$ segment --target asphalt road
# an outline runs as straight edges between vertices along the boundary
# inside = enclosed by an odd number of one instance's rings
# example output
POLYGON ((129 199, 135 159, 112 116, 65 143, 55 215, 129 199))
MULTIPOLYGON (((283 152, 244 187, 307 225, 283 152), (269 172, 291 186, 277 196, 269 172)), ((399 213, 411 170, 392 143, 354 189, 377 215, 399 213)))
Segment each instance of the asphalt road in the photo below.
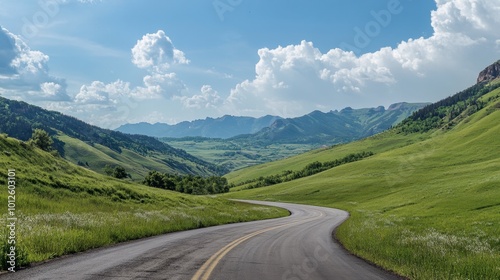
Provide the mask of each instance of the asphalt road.
POLYGON ((219 226, 168 234, 124 243, 114 246, 65 257, 13 273, 2 274, 0 279, 114 279, 181 279, 202 280, 210 279, 225 280, 295 280, 318 279, 400 279, 349 254, 332 240, 332 231, 348 217, 348 213, 340 210, 310 206, 278 203, 258 202, 262 204, 284 207, 293 213, 290 217, 277 219, 219 226))

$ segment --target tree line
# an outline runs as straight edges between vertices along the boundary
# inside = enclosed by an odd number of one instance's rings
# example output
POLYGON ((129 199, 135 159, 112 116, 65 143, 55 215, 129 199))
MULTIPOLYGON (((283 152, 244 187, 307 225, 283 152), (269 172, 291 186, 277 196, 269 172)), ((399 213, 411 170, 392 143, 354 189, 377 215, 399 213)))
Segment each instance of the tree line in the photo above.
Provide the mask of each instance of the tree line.
POLYGON ((459 117, 465 117, 469 116, 485 107, 487 103, 480 100, 480 97, 500 87, 500 84, 488 84, 484 82, 475 85, 467 89, 433 104, 431 104, 415 112, 401 123, 395 127, 398 132, 405 133, 412 133, 425 132, 446 126, 454 125, 452 121, 459 117))
POLYGON ((150 171, 143 181, 143 184, 152 187, 169 190, 190 194, 197 195, 216 194, 229 192, 231 186, 229 184, 226 178, 218 176, 203 177, 192 175, 183 175, 163 173, 156 171, 150 171))
POLYGON ((245 187, 245 189, 250 189, 264 187, 281 183, 290 181, 309 176, 316 174, 341 165, 357 161, 374 155, 374 153, 370 151, 367 152, 353 153, 346 156, 342 158, 331 161, 323 162, 316 161, 311 163, 307 165, 302 169, 297 171, 288 170, 284 171, 280 174, 272 175, 264 177, 262 176, 256 179, 243 182, 238 185, 244 185, 251 184, 245 187))

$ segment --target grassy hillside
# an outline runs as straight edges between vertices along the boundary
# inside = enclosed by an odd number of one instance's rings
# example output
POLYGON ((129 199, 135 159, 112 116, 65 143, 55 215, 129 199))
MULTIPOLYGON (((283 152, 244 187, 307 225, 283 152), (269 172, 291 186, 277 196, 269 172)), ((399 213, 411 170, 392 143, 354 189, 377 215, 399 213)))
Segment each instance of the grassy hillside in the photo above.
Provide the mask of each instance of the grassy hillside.
POLYGON ((65 143, 64 150, 64 158, 72 162, 94 171, 102 173, 106 165, 113 166, 123 166, 131 176, 132 180, 139 181, 143 180, 150 170, 155 170, 164 173, 198 174, 207 175, 212 174, 200 165, 196 164, 184 158, 172 154, 167 157, 163 153, 157 152, 151 152, 146 155, 141 154, 135 151, 127 149, 122 149, 118 152, 99 144, 90 144, 63 134, 56 135, 56 138, 65 143))
POLYGON ((316 149, 300 155, 284 159, 250 167, 232 172, 224 176, 237 185, 246 181, 254 179, 263 176, 263 177, 281 173, 287 170, 300 170, 310 163, 317 161, 324 162, 339 159, 349 154, 367 151, 371 151, 376 154, 422 141, 430 137, 431 133, 406 135, 396 133, 395 131, 389 131, 354 142, 316 149))
POLYGON ((8 218, 12 217, 8 211, 8 170, 15 169, 15 200, 10 199, 15 205, 14 215, 17 219, 15 233, 18 266, 40 261, 63 255, 133 239, 169 232, 220 224, 283 216, 289 213, 280 209, 241 204, 217 198, 190 196, 140 185, 107 177, 75 165, 16 139, 8 137, 0 134, 0 185, 5 186, 0 193, 0 199, 5 207, 0 212, 0 243, 2 268, 6 268, 5 256, 9 249, 7 243, 10 232, 7 226, 8 218))
MULTIPOLYGON (((431 123, 440 125, 423 133, 406 133, 397 128, 364 140, 324 150, 319 150, 300 156, 232 173, 226 176, 234 183, 277 173, 282 170, 297 170, 316 160, 323 161, 338 159, 350 153, 372 150, 376 155, 360 161, 343 165, 312 176, 290 182, 262 188, 230 193, 230 197, 285 201, 347 209, 352 217, 340 227, 336 235, 349 250, 375 263, 412 279, 500 279, 500 183, 500 92, 499 88, 481 97, 475 96, 473 100, 481 102, 470 102, 450 118, 449 110, 464 100, 444 104, 435 109, 445 112, 431 123)), ((426 121, 418 118, 414 121, 418 124, 426 121)), ((413 126, 407 122, 404 127, 408 128, 413 126)))
POLYGON ((225 170, 191 155, 182 150, 176 149, 163 142, 151 137, 139 135, 129 135, 114 131, 103 129, 88 124, 75 118, 56 112, 47 110, 22 102, 7 99, 0 97, 0 133, 6 133, 12 137, 27 141, 35 128, 41 128, 48 132, 55 140, 54 148, 64 157, 74 163, 79 163, 96 172, 103 173, 105 164, 129 166, 127 170, 134 178, 144 178, 145 169, 153 168, 159 171, 184 174, 205 175, 211 175, 225 173, 225 170))

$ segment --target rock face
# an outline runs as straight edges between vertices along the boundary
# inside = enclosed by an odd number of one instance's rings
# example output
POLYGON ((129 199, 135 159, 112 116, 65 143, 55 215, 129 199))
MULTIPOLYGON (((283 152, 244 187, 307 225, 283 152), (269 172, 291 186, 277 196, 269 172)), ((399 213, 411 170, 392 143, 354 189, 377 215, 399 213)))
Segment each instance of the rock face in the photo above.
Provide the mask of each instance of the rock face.
POLYGON ((489 66, 480 73, 478 79, 477 78, 477 83, 485 82, 493 80, 500 77, 500 60, 495 63, 489 66))

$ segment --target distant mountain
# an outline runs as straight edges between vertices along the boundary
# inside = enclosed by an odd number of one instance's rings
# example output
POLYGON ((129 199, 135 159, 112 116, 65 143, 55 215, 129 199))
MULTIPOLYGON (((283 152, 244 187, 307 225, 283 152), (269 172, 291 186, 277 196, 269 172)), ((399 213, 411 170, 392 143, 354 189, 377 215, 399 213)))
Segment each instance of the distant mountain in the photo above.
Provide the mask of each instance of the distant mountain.
POLYGON ((390 106, 386 109, 382 106, 376 108, 354 109, 348 107, 340 111, 331 111, 327 113, 316 111, 301 117, 276 120, 272 125, 252 135, 241 135, 234 138, 235 139, 264 143, 290 143, 327 144, 345 142, 351 141, 379 133, 399 123, 416 111, 429 104, 427 103, 398 103, 390 106))
POLYGON ((239 117, 226 115, 219 118, 207 118, 203 120, 187 121, 179 123, 175 125, 170 125, 162 123, 151 124, 147 123, 127 124, 121 126, 115 130, 125 133, 146 135, 156 137, 168 137, 177 138, 188 137, 227 138, 242 134, 250 134, 255 133, 270 125, 282 117, 272 116, 268 115, 260 118, 244 117, 239 117))
POLYGON ((193 156, 182 150, 174 148, 152 137, 137 135, 130 135, 93 126, 77 119, 57 112, 50 111, 22 102, 10 100, 0 97, 0 133, 6 133, 11 137, 26 141, 31 137, 34 128, 40 128, 46 130, 54 139, 56 148, 63 157, 70 161, 84 166, 102 174, 106 165, 114 166, 121 165, 131 174, 133 179, 141 179, 151 170, 183 174, 209 175, 220 174, 226 172, 218 167, 193 156))

